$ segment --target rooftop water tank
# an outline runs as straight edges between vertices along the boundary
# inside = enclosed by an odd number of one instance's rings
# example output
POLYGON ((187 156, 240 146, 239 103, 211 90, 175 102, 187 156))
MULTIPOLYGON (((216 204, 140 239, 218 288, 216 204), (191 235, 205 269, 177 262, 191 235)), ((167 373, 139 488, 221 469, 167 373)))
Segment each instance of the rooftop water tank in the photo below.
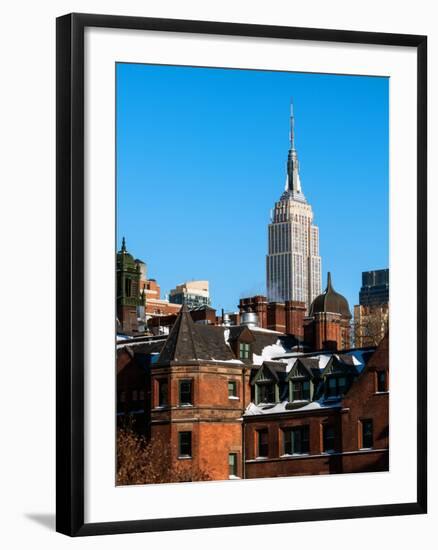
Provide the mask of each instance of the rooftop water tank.
POLYGON ((258 325, 258 317, 256 313, 252 312, 243 312, 241 316, 241 325, 250 327, 257 327, 258 325))

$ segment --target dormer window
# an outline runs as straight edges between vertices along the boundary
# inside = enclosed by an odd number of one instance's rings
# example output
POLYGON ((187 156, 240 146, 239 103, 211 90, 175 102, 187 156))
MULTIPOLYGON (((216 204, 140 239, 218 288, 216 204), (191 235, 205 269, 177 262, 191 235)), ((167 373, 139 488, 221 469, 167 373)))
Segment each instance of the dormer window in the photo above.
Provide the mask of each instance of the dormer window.
POLYGON ((239 345, 239 355, 240 359, 249 359, 250 355, 250 345, 247 343, 240 342, 239 345))
POLYGON ((263 403, 276 403, 276 398, 275 383, 269 381, 264 381, 262 382, 258 382, 256 386, 256 404, 263 403))
POLYGON ((294 380, 291 382, 292 386, 292 401, 310 401, 310 380, 294 380))

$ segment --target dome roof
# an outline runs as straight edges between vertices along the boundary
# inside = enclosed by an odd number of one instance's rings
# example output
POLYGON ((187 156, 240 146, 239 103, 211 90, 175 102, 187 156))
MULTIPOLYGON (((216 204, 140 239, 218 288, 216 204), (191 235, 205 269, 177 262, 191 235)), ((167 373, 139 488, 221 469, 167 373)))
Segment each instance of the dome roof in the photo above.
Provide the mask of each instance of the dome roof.
POLYGON ((317 313, 331 313, 340 314, 351 319, 351 315, 347 299, 333 289, 331 281, 331 275, 329 271, 327 281, 327 287, 325 291, 314 299, 310 307, 309 316, 312 316, 317 313))

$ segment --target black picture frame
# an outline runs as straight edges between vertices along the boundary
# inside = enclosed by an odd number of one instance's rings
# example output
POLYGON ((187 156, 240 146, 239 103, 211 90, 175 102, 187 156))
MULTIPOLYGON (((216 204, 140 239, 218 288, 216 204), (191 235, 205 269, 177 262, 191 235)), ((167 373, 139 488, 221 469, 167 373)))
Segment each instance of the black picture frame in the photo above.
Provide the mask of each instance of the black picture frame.
POLYGON ((57 354, 56 457, 57 465, 56 530, 70 536, 76 536, 267 524, 415 514, 424 514, 427 510, 427 297, 427 205, 426 175, 427 159, 427 37, 423 36, 215 22, 101 15, 73 13, 57 18, 56 70, 57 164, 57 354), (85 27, 98 27, 254 37, 281 39, 415 47, 417 54, 417 239, 417 278, 418 282, 417 347, 417 498, 415 502, 396 504, 206 516, 169 518, 84 524, 84 384, 84 91, 84 31, 85 27))

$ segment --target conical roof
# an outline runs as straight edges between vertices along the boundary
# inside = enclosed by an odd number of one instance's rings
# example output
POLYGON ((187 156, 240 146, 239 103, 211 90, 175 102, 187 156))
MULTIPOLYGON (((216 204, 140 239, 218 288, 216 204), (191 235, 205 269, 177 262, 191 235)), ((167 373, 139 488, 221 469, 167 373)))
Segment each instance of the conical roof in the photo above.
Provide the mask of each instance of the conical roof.
POLYGON ((327 286, 326 290, 315 298, 310 307, 309 315, 312 316, 317 313, 331 313, 340 314, 345 317, 351 318, 351 315, 348 302, 346 298, 334 290, 331 280, 331 274, 329 271, 327 281, 327 286))
POLYGON ((157 361, 157 365, 168 365, 172 361, 182 362, 187 361, 226 361, 235 360, 235 356, 225 341, 224 336, 224 328, 208 325, 195 324, 187 307, 184 303, 181 309, 157 361))

